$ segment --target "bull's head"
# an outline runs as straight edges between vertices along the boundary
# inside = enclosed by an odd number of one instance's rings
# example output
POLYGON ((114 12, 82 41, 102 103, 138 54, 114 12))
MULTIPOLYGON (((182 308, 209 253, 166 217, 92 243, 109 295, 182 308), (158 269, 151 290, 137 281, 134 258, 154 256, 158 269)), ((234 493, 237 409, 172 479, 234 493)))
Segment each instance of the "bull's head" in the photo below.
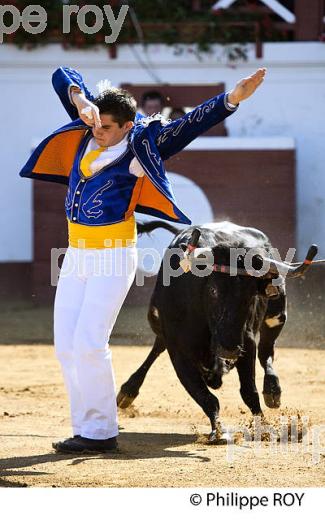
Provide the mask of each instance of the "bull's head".
POLYGON ((243 257, 237 257, 235 266, 231 264, 230 248, 228 244, 220 244, 212 248, 201 248, 197 247, 201 232, 195 228, 188 244, 181 244, 184 251, 186 270, 194 271, 192 267, 206 269, 208 253, 210 253, 210 274, 205 278, 203 298, 204 302, 204 310, 208 323, 211 335, 211 342, 210 351, 206 353, 207 358, 202 362, 202 373, 210 386, 217 388, 221 385, 222 374, 228 371, 242 353, 244 346, 244 333, 249 336, 249 331, 253 331, 253 322, 257 317, 257 301, 264 301, 264 307, 266 311, 267 298, 278 295, 281 290, 280 281, 283 285, 283 276, 290 278, 301 276, 310 266, 314 257, 317 253, 317 246, 311 246, 304 262, 298 265, 291 265, 284 262, 279 262, 259 254, 252 257, 250 270, 245 265, 243 257), (265 261, 267 264, 267 271, 260 277, 260 271, 265 261), (271 284, 276 279, 278 284, 271 284))

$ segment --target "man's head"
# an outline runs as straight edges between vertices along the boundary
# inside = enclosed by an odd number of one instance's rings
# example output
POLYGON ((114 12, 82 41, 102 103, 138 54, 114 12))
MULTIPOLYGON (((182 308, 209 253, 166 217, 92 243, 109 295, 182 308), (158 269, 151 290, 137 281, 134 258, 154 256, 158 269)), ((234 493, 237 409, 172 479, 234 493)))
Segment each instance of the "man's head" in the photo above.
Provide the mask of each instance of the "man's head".
POLYGON ((93 127, 92 131, 95 139, 98 145, 103 147, 112 146, 121 141, 133 126, 136 113, 136 101, 130 93, 122 89, 114 88, 110 88, 97 96, 94 103, 99 109, 102 128, 97 128, 93 127))
POLYGON ((146 116, 150 116, 154 114, 159 113, 163 110, 164 106, 164 99, 162 95, 157 91, 149 91, 145 93, 142 95, 141 106, 146 116))

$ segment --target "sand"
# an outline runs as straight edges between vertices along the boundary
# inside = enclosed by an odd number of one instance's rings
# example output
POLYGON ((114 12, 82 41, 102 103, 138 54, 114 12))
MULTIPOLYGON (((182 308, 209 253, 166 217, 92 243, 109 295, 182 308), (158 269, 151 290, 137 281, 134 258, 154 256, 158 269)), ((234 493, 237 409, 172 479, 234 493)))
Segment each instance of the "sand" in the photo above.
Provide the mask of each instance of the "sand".
MULTIPOLYGON (((279 429, 282 416, 297 415, 300 429, 302 418, 307 416, 305 437, 300 436, 299 442, 273 443, 265 435, 261 443, 246 441, 238 434, 237 443, 230 451, 227 446, 209 445, 205 442, 210 424, 204 414, 179 383, 166 353, 162 354, 150 371, 138 397, 130 408, 119 412, 119 453, 74 456, 53 453, 51 442, 70 436, 69 409, 59 365, 52 346, 0 346, 0 486, 49 487, 146 487, 295 486, 325 486, 325 426, 321 435, 316 428, 325 423, 324 412, 325 406, 324 352, 320 350, 285 348, 277 349, 275 364, 283 390, 282 407, 277 410, 267 409, 263 403, 265 421, 279 429), (316 449, 317 434, 320 446, 316 449)), ((222 388, 217 391, 221 406, 221 416, 223 423, 230 427, 245 426, 252 432, 251 415, 240 398, 237 372, 233 370, 224 380, 222 388)), ((149 351, 148 347, 130 346, 112 346, 117 389, 141 363, 149 351)), ((257 384, 261 393, 263 370, 257 366, 257 384)))

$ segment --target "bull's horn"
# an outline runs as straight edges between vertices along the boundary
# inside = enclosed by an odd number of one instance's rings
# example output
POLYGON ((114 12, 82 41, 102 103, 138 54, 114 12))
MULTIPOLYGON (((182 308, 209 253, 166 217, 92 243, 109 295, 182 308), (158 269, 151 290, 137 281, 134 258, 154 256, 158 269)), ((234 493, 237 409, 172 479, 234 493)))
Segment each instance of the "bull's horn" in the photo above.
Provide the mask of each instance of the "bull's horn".
POLYGON ((308 251, 304 261, 298 266, 296 267, 291 267, 289 271, 287 276, 290 278, 299 277, 303 275, 310 267, 314 258, 317 254, 318 253, 318 249, 317 245, 313 244, 314 245, 311 245, 308 251))
POLYGON ((280 262, 266 257, 262 257, 264 260, 269 262, 270 264, 269 274, 275 274, 287 276, 289 278, 293 278, 302 276, 309 268, 312 262, 318 251, 317 245, 312 245, 309 249, 306 256, 304 261, 297 266, 292 266, 284 262, 280 262))
POLYGON ((192 234, 188 244, 190 247, 191 248, 196 248, 200 237, 201 235, 201 231, 197 228, 195 228, 192 232, 192 234))

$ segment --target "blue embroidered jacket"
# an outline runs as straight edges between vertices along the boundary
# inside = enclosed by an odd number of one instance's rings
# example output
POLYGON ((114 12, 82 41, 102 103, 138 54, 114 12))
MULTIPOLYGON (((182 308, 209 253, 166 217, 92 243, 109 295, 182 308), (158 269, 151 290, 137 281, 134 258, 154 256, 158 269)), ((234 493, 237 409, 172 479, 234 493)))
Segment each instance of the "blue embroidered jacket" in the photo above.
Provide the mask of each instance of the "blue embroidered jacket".
POLYGON ((79 119, 77 109, 71 102, 69 96, 69 86, 78 85, 90 101, 94 99, 85 85, 81 76, 77 71, 69 68, 58 68, 53 75, 53 85, 65 108, 73 121, 54 132, 39 144, 21 171, 19 176, 62 183, 69 185, 65 204, 67 217, 75 222, 88 225, 103 225, 119 222, 127 219, 136 211, 180 223, 191 224, 190 220, 177 206, 170 182, 166 174, 163 161, 180 151, 198 136, 214 125, 222 121, 237 109, 228 108, 224 93, 203 103, 181 118, 165 124, 161 117, 143 118, 142 114, 137 114, 134 127, 130 130, 127 151, 115 161, 102 169, 93 176, 85 178, 80 169, 80 162, 87 145, 92 136, 91 129, 79 119), (139 178, 129 173, 129 166, 132 158, 136 156, 146 174, 139 178))

